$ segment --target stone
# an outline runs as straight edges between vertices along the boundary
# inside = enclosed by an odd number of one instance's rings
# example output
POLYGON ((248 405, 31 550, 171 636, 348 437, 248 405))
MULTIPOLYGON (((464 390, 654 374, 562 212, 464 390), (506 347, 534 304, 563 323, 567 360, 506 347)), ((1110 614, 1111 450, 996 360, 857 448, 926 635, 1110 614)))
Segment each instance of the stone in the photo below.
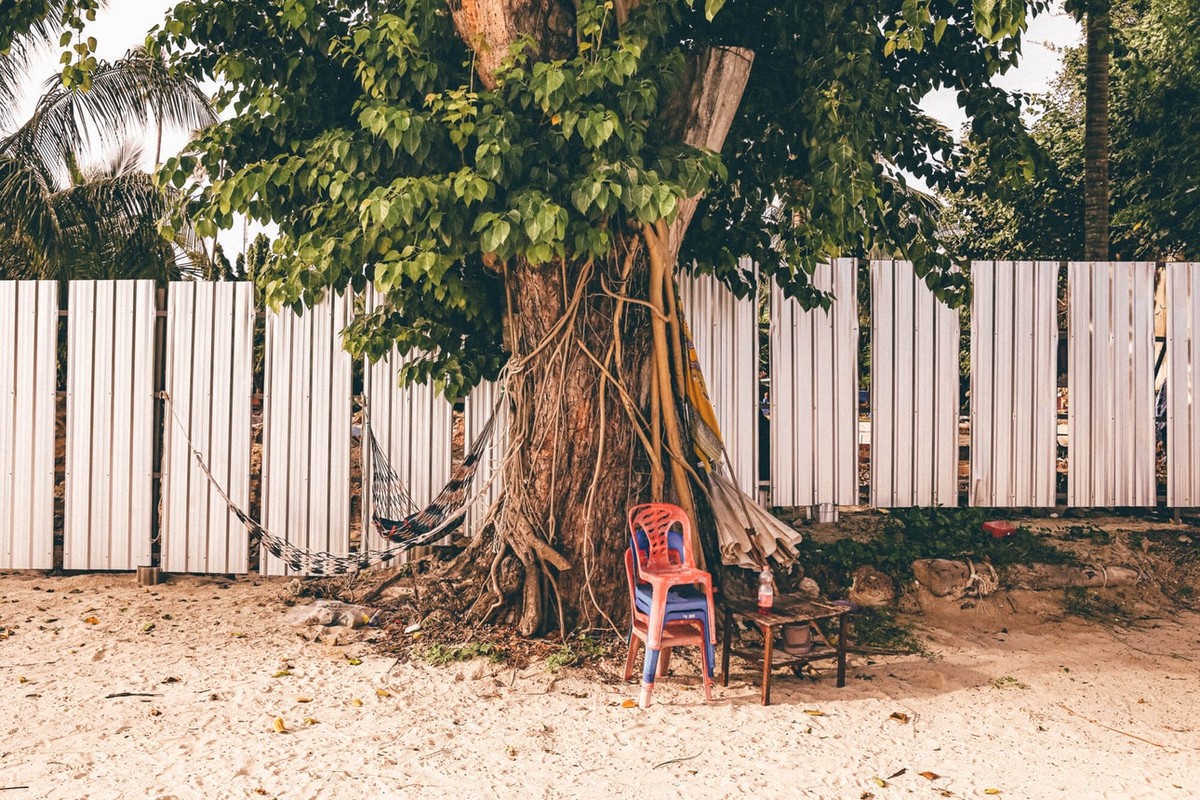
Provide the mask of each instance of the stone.
POLYGON ((877 607, 890 605, 894 602, 896 593, 895 584, 891 577, 867 564, 856 569, 852 576, 852 584, 848 594, 848 599, 852 602, 862 606, 877 607))
POLYGON ((920 559, 913 562, 913 572, 917 582, 923 586, 934 596, 941 597, 961 594, 967 587, 970 582, 970 568, 965 562, 943 559, 920 559))
POLYGON ((810 577, 804 577, 800 582, 797 588, 798 593, 803 597, 814 600, 819 598, 821 594, 821 589, 815 580, 810 577))

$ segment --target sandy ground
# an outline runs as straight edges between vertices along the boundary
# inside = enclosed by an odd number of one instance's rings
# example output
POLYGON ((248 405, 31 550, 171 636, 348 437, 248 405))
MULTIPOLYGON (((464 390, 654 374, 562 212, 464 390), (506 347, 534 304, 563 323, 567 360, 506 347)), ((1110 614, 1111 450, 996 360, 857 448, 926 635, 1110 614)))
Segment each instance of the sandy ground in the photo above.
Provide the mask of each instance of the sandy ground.
POLYGON ((651 797, 864 798, 922 797, 1081 798, 1200 798, 1200 647, 1200 617, 1186 613, 1123 631, 1061 618, 1049 602, 1031 595, 988 600, 969 610, 926 609, 924 636, 933 657, 852 658, 847 686, 839 690, 828 670, 816 682, 777 674, 771 707, 760 707, 756 683, 742 664, 713 703, 703 703, 694 659, 676 658, 675 677, 659 683, 651 709, 622 707, 637 689, 617 681, 616 666, 551 673, 537 663, 521 671, 482 660, 441 669, 377 656, 361 634, 293 627, 286 622, 287 581, 179 578, 152 589, 137 588, 133 576, 0 574, 0 798, 448 797, 465 798, 651 797))

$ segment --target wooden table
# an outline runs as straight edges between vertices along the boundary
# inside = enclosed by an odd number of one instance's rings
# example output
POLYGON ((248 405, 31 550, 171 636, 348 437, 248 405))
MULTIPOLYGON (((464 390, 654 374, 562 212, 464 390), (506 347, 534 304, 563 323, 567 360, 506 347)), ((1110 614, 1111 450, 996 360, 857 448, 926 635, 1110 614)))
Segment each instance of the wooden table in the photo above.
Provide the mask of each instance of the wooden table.
POLYGON ((776 597, 775 604, 770 613, 763 614, 758 611, 756 602, 730 598, 723 603, 724 615, 722 664, 722 686, 728 686, 730 653, 733 652, 753 663, 762 663, 762 705, 769 705, 772 668, 789 667, 796 669, 812 661, 837 658, 837 687, 844 687, 846 646, 845 622, 849 607, 798 598, 776 597), (794 624, 815 624, 824 635, 823 625, 836 618, 838 622, 837 646, 831 646, 823 634, 823 644, 814 635, 812 650, 802 654, 794 654, 775 647, 774 641, 782 626, 794 624), (764 643, 762 647, 731 647, 731 641, 736 617, 745 620, 759 627, 764 643))

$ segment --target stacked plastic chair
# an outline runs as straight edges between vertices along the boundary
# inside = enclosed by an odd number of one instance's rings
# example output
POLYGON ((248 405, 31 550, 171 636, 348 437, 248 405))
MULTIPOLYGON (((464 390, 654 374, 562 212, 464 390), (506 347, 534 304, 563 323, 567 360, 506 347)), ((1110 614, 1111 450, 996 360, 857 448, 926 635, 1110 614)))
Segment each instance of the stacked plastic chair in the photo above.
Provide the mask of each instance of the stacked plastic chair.
POLYGON ((644 644, 646 651, 639 705, 644 708, 649 706, 656 676, 664 675, 669 664, 671 649, 678 646, 699 646, 703 652, 705 697, 710 701, 715 659, 716 628, 711 575, 696 566, 691 550, 690 522, 682 509, 672 504, 653 503, 635 506, 629 510, 630 546, 625 559, 630 596, 632 623, 625 679, 631 678, 639 644, 644 644))

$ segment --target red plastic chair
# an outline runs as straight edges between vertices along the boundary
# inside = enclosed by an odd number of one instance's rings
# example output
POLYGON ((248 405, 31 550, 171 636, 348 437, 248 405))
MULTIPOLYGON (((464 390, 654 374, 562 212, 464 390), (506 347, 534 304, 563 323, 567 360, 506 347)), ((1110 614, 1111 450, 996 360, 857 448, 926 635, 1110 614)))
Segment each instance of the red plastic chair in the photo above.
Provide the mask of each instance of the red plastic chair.
MULTIPOLYGON (((690 523, 682 509, 672 504, 652 503, 635 506, 629 510, 630 546, 626 559, 633 622, 626 679, 631 676, 638 640, 644 641, 647 652, 640 703, 643 708, 649 705, 655 674, 665 672, 672 646, 692 644, 702 647, 706 699, 711 699, 713 649, 716 641, 715 614, 711 574, 696 567, 690 544, 691 538, 690 523), (678 587, 697 587, 703 591, 702 619, 696 619, 697 613, 668 614, 668 606, 681 600, 678 587), (638 602, 638 587, 643 582, 650 590, 650 604, 638 602), (679 615, 686 619, 671 619, 679 615), (662 661, 658 657, 664 649, 662 661)), ((694 608, 695 602, 685 604, 694 608)))

